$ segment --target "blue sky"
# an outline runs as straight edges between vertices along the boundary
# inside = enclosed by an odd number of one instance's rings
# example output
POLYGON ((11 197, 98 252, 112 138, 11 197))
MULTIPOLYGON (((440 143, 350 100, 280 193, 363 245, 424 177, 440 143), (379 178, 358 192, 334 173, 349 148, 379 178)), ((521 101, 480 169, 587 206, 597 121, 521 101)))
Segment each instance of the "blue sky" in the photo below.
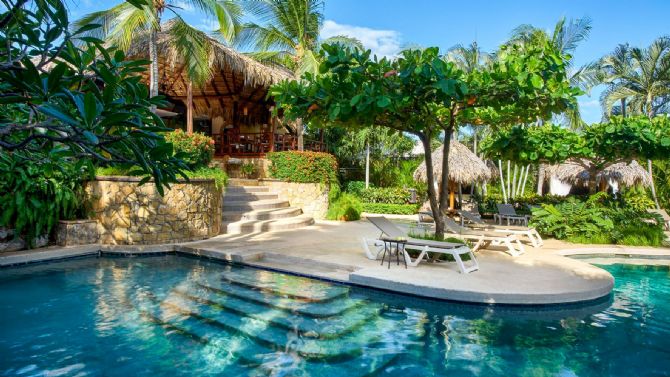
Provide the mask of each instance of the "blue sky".
MULTIPOLYGON (((437 46, 444 50, 458 43, 467 44, 476 40, 484 50, 495 50, 499 44, 505 41, 516 26, 527 23, 549 30, 560 17, 577 18, 587 16, 591 18, 593 28, 589 39, 580 45, 574 55, 576 66, 590 62, 613 50, 617 44, 626 42, 638 46, 646 46, 657 37, 670 34, 668 18, 670 11, 670 0, 640 0, 634 1, 606 0, 565 0, 541 1, 519 0, 513 1, 491 0, 487 1, 475 0, 464 1, 440 0, 325 0, 325 20, 322 35, 327 36, 344 34, 356 37, 378 54, 392 56, 406 45, 437 46)), ((119 3, 119 1, 68 0, 73 19, 92 11, 104 9, 119 3)), ((602 116, 598 100, 600 90, 596 89, 588 96, 580 98, 583 118, 589 123, 598 122, 602 116)), ((194 10, 184 7, 183 15, 192 24, 204 29, 211 28, 213 22, 194 10)))

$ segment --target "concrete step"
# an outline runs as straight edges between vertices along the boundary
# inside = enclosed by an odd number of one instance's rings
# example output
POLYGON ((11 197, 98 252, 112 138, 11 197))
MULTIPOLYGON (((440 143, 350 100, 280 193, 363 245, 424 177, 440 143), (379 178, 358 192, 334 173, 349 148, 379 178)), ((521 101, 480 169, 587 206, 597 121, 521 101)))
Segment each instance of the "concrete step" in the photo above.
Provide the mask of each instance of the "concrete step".
POLYGON ((226 190, 226 193, 252 193, 269 192, 269 187, 265 186, 228 186, 226 190))
POLYGON ((231 186, 260 186, 260 182, 256 179, 250 179, 234 178, 230 178, 228 181, 228 185, 231 186))
POLYGON ((280 199, 272 199, 252 201, 229 201, 224 198, 223 211, 252 211, 257 210, 268 209, 285 208, 290 206, 288 201, 280 199))
POLYGON ((278 194, 271 192, 227 192, 224 198, 224 204, 229 201, 231 202, 246 201, 253 201, 274 199, 278 199, 278 194))
POLYGON ((288 208, 270 209, 251 211, 224 211, 222 218, 224 222, 226 221, 253 220, 273 220, 290 217, 299 216, 302 212, 300 208, 292 207, 286 207, 288 208))
POLYGON ((242 220, 234 222, 226 222, 222 223, 222 229, 224 233, 231 234, 253 233, 258 232, 275 231, 295 229, 314 224, 314 220, 311 216, 303 215, 288 218, 273 220, 242 220))

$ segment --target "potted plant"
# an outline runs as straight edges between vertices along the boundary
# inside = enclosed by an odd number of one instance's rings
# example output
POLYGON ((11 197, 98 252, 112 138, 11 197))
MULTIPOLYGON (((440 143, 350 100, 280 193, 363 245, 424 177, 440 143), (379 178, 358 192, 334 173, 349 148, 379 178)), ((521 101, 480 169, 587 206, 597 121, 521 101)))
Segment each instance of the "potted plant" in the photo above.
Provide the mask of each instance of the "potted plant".
POLYGON ((256 166, 252 163, 246 163, 241 165, 240 170, 242 174, 245 178, 251 178, 255 175, 256 171, 256 166))

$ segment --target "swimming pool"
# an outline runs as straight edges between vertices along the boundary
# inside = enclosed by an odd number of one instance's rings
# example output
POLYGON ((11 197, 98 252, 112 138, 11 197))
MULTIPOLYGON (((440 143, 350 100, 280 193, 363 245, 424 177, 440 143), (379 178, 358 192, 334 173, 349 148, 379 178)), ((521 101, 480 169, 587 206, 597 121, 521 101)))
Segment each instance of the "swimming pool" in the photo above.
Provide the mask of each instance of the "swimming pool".
POLYGON ((167 255, 131 258, 87 258, 0 270, 0 375, 90 375, 127 376, 186 375, 362 376, 367 375, 412 376, 435 375, 466 376, 524 375, 533 376, 657 376, 670 374, 670 269, 666 266, 612 264, 604 267, 617 278, 613 297, 586 305, 557 307, 529 308, 455 304, 384 293, 251 268, 237 267, 183 256, 167 255))

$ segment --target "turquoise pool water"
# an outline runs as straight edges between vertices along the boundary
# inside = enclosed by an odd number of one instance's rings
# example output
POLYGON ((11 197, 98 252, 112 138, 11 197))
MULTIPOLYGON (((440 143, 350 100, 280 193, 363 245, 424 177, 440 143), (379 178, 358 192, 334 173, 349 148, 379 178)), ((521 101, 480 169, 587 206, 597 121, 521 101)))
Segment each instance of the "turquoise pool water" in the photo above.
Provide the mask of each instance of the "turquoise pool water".
POLYGON ((181 375, 274 376, 507 376, 658 376, 670 374, 670 271, 667 266, 604 265, 617 279, 613 298, 584 306, 528 309, 455 304, 381 293, 250 268, 236 267, 171 255, 138 258, 89 258, 0 270, 0 375, 41 376, 177 376, 181 375))

